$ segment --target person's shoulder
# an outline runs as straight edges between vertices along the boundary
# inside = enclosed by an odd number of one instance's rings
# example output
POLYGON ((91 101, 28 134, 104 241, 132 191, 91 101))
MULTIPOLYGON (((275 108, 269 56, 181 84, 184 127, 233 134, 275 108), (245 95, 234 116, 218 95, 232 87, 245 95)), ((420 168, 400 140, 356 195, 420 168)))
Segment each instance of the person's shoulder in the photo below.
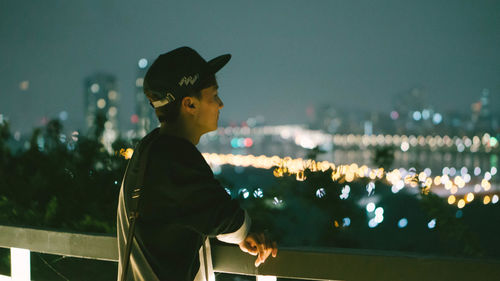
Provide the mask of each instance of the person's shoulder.
POLYGON ((185 176, 190 175, 194 177, 207 176, 214 177, 211 169, 198 149, 192 143, 185 139, 170 135, 160 134, 157 139, 153 142, 149 155, 150 163, 152 162, 155 167, 163 170, 167 169, 174 173, 178 173, 178 176, 185 176))
POLYGON ((185 155, 193 156, 192 155, 200 154, 196 147, 191 143, 187 140, 182 138, 170 135, 164 134, 158 134, 157 138, 156 138, 152 144, 152 147, 156 153, 162 154, 163 156, 167 155, 174 158, 181 157, 185 155))
POLYGON ((204 162, 205 162, 203 157, 197 148, 192 143, 185 139, 171 135, 165 134, 157 134, 151 141, 151 145, 148 158, 155 162, 166 163, 167 166, 176 163, 182 165, 190 166, 194 168, 204 162))

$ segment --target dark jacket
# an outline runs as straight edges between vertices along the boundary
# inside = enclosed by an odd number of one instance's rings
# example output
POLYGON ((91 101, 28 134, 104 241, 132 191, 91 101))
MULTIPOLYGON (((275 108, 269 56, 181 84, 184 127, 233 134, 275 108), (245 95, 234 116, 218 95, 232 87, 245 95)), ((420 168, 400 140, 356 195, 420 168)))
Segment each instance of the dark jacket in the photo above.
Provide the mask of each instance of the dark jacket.
MULTIPOLYGON (((159 133, 159 129, 155 129, 140 141, 134 152, 123 181, 119 200, 117 222, 119 257, 119 275, 120 275, 126 236, 128 229, 128 221, 126 215, 129 211, 131 192, 137 185, 137 179, 139 171, 139 157, 147 161, 141 198, 139 218, 136 223, 135 236, 127 280, 181 280, 192 281, 197 273, 200 265, 199 258, 199 250, 206 237, 214 237, 221 234, 237 232, 245 223, 245 212, 240 207, 237 201, 231 199, 224 189, 214 177, 210 167, 195 146, 187 140, 173 136, 159 133), (148 143, 150 147, 148 153, 144 155, 144 148, 148 143)), ((239 237, 240 242, 244 238, 239 237)))

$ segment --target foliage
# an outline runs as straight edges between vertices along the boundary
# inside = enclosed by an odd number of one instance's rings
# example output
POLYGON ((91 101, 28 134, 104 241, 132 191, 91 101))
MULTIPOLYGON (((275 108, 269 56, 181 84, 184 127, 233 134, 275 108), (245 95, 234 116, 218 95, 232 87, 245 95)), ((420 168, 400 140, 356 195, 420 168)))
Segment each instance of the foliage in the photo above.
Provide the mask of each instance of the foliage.
POLYGON ((12 154, 6 146, 6 140, 10 134, 4 132, 9 128, 5 126, 0 127, 1 136, 0 145, 1 160, 0 165, 0 224, 37 226, 77 231, 115 233, 115 228, 117 197, 126 161, 118 155, 108 155, 101 143, 93 139, 81 137, 77 140, 65 140, 61 138, 62 124, 56 120, 52 120, 43 128, 36 128, 31 137, 29 149, 12 154))
POLYGON ((395 157, 394 158, 395 148, 391 146, 385 146, 378 148, 374 148, 374 155, 372 160, 375 167, 381 167, 387 170, 390 169, 394 161, 395 157))

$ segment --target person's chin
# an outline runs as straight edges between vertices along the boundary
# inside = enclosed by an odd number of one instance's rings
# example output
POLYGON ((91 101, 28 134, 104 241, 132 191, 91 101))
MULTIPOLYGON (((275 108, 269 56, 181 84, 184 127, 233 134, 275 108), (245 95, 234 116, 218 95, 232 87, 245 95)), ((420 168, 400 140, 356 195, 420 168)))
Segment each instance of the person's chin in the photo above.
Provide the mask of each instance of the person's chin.
POLYGON ((208 129, 208 132, 216 131, 218 128, 218 124, 215 124, 213 127, 208 129))

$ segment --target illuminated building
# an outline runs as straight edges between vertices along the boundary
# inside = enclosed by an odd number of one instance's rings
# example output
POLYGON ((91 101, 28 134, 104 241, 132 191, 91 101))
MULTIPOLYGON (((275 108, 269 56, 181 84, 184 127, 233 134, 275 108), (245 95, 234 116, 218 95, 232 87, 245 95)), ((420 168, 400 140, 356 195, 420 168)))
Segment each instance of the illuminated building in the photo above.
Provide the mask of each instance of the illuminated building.
POLYGON ((119 137, 118 116, 118 105, 119 95, 117 91, 117 84, 116 79, 113 75, 101 73, 97 73, 86 78, 84 82, 85 108, 87 135, 90 137, 99 139, 103 143, 107 150, 111 152, 111 144, 119 137))
POLYGON ((480 116, 486 118, 490 117, 490 108, 489 89, 483 89, 482 91, 480 100, 481 106, 480 116))
POLYGON ((493 117, 491 113, 490 102, 490 93, 489 89, 484 88, 481 93, 481 96, 478 102, 471 104, 472 114, 471 118, 474 126, 474 133, 481 132, 495 132, 498 128, 498 124, 497 119, 493 117))

